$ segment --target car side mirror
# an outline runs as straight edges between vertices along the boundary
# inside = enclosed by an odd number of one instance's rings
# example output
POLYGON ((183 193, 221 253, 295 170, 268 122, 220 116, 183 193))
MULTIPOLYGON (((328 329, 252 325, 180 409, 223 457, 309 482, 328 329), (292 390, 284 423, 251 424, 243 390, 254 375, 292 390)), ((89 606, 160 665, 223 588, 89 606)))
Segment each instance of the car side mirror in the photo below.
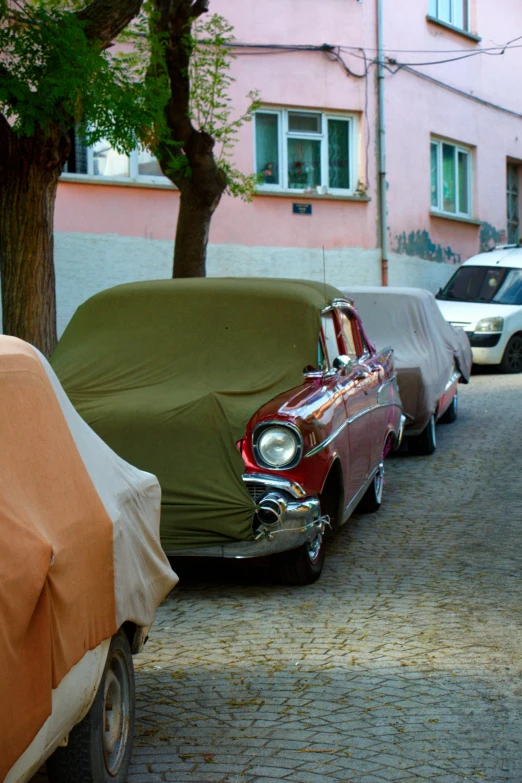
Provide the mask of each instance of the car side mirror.
POLYGON ((352 360, 346 355, 339 355, 334 359, 333 364, 333 368, 338 371, 350 369, 353 364, 352 360))

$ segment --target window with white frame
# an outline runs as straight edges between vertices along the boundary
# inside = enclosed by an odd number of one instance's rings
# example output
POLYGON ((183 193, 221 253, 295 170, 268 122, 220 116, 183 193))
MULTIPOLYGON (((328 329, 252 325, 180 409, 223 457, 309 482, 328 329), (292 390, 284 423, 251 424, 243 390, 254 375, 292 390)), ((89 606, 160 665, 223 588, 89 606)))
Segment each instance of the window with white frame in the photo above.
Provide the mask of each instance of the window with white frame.
POLYGON ((470 217, 472 212, 471 183, 472 172, 471 167, 471 151, 467 148, 439 139, 431 139, 431 209, 438 212, 465 217, 470 217))
POLYGON ((301 110, 261 108, 255 115, 254 125, 255 137, 255 169, 260 178, 260 189, 332 192, 346 193, 354 190, 354 148, 355 118, 351 116, 301 110))
POLYGON ((116 150, 104 139, 100 140, 90 147, 85 146, 75 134, 73 140, 73 149, 64 169, 64 173, 82 174, 94 177, 119 179, 126 178, 138 179, 160 178, 164 179, 158 160, 148 151, 142 148, 135 149, 128 155, 120 153, 116 150))
POLYGON ((469 31, 469 0, 429 0, 429 15, 439 20, 466 31, 469 31))

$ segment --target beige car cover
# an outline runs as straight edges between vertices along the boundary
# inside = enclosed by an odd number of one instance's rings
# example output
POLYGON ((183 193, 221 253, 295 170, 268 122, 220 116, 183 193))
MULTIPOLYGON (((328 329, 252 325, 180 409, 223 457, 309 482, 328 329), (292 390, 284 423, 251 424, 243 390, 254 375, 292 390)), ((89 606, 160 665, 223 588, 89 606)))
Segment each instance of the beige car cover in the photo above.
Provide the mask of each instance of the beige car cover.
POLYGON ((115 633, 124 620, 147 626, 154 620, 156 608, 177 581, 159 544, 160 489, 155 477, 134 468, 114 454, 75 412, 45 358, 31 346, 15 338, 0 336, 0 705, 0 781, 30 743, 52 711, 52 690, 85 653, 115 633))

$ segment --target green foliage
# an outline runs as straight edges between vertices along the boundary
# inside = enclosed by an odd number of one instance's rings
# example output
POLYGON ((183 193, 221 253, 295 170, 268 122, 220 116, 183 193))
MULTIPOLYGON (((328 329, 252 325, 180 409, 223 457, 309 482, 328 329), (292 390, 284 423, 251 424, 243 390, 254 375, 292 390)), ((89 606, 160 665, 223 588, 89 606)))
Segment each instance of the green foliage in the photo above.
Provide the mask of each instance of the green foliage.
MULTIPOLYGON (((48 132, 57 125, 76 128, 86 145, 90 145, 103 138, 120 152, 127 153, 140 144, 159 155, 173 180, 190 177, 191 171, 182 143, 170 138, 164 111, 170 96, 170 87, 165 61, 166 38, 155 34, 155 8, 153 0, 146 0, 140 15, 119 38, 117 46, 104 49, 85 35, 85 23, 74 13, 86 5, 85 0, 0 0, 0 109, 18 135, 31 137, 38 129, 48 132)), ((256 91, 249 92, 247 109, 236 117, 229 91, 234 80, 231 74, 233 29, 223 17, 216 15, 194 21, 183 39, 191 58, 187 75, 190 82, 190 119, 196 129, 210 135, 215 143, 214 152, 217 164, 226 177, 228 193, 250 200, 258 180, 256 176, 243 174, 232 163, 232 153, 240 128, 260 105, 256 91)))
POLYGON ((201 17, 193 23, 191 31, 185 36, 185 44, 190 54, 190 61, 188 73, 190 84, 190 119, 197 129, 208 134, 214 139, 216 146, 214 152, 218 167, 222 170, 227 179, 227 189, 230 194, 251 201, 258 179, 256 175, 245 175, 232 164, 232 154, 240 129, 244 123, 252 120, 253 113, 260 107, 258 92, 254 89, 247 94, 249 104, 242 114, 235 116, 230 93, 231 86, 235 80, 231 75, 231 64, 235 58, 232 47, 234 41, 233 28, 222 16, 215 14, 207 18, 201 17))
POLYGON ((38 128, 46 132, 58 123, 67 127, 76 126, 88 145, 104 137, 120 152, 128 152, 140 141, 149 142, 158 117, 168 97, 165 81, 155 80, 151 90, 145 79, 146 61, 140 48, 119 47, 115 50, 103 50, 98 42, 89 40, 85 34, 85 22, 79 20, 74 12, 81 3, 63 0, 34 0, 30 4, 14 0, 0 0, 0 110, 12 124, 16 133, 23 136, 32 136, 38 128))
POLYGON ((217 146, 216 157, 218 165, 227 177, 228 189, 231 194, 251 200, 258 179, 253 175, 245 175, 234 167, 231 161, 232 153, 240 129, 245 122, 251 121, 254 112, 260 107, 258 91, 254 90, 248 93, 249 105, 241 115, 234 117, 230 92, 230 88, 234 80, 230 72, 232 62, 235 58, 231 47, 234 41, 233 28, 223 17, 215 14, 207 19, 202 17, 195 22, 187 42, 192 54, 190 61, 189 73, 191 96, 191 118, 201 131, 208 133, 215 141, 217 146))

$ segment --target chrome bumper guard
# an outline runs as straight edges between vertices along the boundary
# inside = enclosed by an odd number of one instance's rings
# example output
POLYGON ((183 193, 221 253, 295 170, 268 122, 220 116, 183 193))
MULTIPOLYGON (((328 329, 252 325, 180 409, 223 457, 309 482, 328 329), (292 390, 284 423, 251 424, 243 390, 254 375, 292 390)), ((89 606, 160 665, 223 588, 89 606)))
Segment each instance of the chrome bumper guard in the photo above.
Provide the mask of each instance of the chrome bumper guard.
POLYGON ((314 497, 296 498, 303 490, 292 482, 268 476, 255 475, 243 475, 245 483, 262 483, 270 490, 256 505, 257 526, 254 535, 254 540, 244 541, 234 541, 226 544, 192 548, 167 552, 168 555, 183 556, 215 557, 234 558, 238 559, 260 557, 297 548, 315 536, 318 530, 322 533, 329 522, 329 517, 321 515, 319 498, 314 497))

